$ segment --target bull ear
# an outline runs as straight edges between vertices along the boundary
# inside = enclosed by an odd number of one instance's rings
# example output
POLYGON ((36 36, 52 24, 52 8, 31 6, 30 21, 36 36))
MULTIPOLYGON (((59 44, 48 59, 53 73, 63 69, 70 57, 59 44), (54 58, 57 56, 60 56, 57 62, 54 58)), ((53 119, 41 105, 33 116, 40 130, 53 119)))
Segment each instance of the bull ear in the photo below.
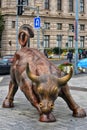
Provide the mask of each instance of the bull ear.
POLYGON ((26 70, 27 75, 31 80, 35 82, 39 82, 39 76, 34 75, 30 70, 29 65, 29 63, 27 63, 26 70))
POLYGON ((64 85, 69 81, 72 76, 73 72, 73 68, 71 66, 70 71, 66 76, 59 78, 58 79, 58 84, 60 85, 64 85))

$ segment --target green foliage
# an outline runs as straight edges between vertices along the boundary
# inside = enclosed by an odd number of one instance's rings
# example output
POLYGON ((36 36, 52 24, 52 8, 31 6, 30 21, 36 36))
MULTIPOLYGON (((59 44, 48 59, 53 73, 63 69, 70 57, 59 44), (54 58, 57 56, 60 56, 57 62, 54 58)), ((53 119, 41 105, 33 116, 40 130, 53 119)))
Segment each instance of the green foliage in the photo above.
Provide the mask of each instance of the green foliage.
POLYGON ((53 54, 53 49, 51 48, 45 48, 48 54, 49 55, 53 54))
POLYGON ((62 53, 62 49, 58 47, 57 47, 53 48, 54 55, 55 54, 61 54, 62 53))

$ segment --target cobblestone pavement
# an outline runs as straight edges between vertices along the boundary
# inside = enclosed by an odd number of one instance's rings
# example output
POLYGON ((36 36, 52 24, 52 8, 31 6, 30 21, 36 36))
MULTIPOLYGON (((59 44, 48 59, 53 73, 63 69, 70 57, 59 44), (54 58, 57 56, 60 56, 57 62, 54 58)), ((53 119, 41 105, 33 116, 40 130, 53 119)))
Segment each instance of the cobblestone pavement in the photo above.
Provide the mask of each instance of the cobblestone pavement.
MULTIPOLYGON (((64 101, 60 98, 58 98, 55 102, 55 107, 53 113, 55 116, 57 121, 53 123, 43 123, 38 121, 39 117, 39 115, 37 111, 28 101, 25 97, 23 93, 19 89, 15 97, 14 103, 15 107, 10 109, 4 108, 2 108, 2 103, 6 95, 7 95, 8 87, 6 84, 4 87, 4 85, 0 83, 0 130, 87 130, 87 117, 83 118, 76 118, 72 117, 72 113, 69 109, 64 101)), ((81 74, 83 75, 73 76, 72 78, 69 82, 69 84, 70 86, 79 88, 79 91, 74 89, 72 90, 71 88, 71 93, 76 102, 86 110, 87 113, 87 91, 82 91, 81 88, 87 88, 87 75, 85 74, 81 74)))

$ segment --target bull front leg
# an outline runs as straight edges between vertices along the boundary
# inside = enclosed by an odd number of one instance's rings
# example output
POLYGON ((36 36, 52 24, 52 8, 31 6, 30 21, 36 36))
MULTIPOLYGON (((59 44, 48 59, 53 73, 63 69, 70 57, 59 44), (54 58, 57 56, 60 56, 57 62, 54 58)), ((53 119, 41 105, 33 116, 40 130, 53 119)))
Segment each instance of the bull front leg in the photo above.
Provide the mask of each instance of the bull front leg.
POLYGON ((67 85, 65 86, 61 89, 61 91, 60 96, 65 100, 69 107, 73 112, 73 116, 76 117, 81 117, 79 118, 84 117, 86 116, 86 114, 85 110, 78 105, 74 100, 71 95, 69 88, 69 86, 67 85))
POLYGON ((4 101, 3 102, 2 107, 7 108, 15 107, 14 106, 13 102, 14 98, 14 97, 18 89, 18 85, 17 84, 12 82, 13 81, 10 81, 9 86, 9 90, 7 95, 4 101))
POLYGON ((33 90, 32 86, 33 87, 31 83, 27 80, 23 79, 22 82, 23 82, 21 86, 20 87, 21 91, 23 92, 26 97, 37 110, 38 110, 39 114, 41 114, 41 112, 38 99, 34 93, 33 90))

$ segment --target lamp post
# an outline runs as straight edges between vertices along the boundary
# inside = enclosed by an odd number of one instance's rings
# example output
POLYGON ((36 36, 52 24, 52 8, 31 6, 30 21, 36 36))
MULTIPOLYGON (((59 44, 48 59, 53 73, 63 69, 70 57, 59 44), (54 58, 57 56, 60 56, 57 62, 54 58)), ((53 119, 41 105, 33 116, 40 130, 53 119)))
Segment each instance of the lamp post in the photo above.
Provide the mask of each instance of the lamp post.
POLYGON ((76 12, 75 21, 75 38, 74 36, 75 42, 75 74, 78 74, 78 70, 77 66, 78 60, 78 0, 76 0, 76 4, 74 5, 76 5, 75 12, 76 10, 75 14, 76 12))

